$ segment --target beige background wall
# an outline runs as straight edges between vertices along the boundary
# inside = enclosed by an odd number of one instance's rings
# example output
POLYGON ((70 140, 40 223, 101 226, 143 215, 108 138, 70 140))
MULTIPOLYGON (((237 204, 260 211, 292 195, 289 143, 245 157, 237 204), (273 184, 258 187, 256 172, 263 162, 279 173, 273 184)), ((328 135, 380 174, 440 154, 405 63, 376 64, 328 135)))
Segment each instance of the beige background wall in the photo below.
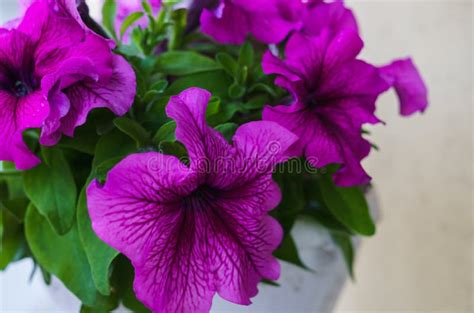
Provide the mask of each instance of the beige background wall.
POLYGON ((356 267, 357 283, 347 286, 339 306, 339 312, 473 312, 473 197, 472 150, 473 144, 472 121, 473 116, 472 47, 472 2, 468 1, 347 1, 358 15, 366 45, 363 56, 368 60, 383 63, 395 56, 413 55, 430 89, 431 106, 424 116, 402 119, 397 116, 396 100, 393 94, 384 96, 380 102, 378 112, 388 125, 373 127, 373 138, 382 150, 372 154, 365 163, 378 188, 383 216, 377 235, 364 243, 359 254, 356 267))

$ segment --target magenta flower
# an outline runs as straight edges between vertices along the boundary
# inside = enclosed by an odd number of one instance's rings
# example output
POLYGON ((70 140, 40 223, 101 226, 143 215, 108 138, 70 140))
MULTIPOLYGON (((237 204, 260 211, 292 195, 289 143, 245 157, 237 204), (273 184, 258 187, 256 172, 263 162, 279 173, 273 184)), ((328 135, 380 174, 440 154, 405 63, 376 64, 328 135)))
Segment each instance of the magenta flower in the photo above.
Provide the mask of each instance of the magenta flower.
POLYGON ((167 313, 209 312, 215 292, 230 302, 247 305, 251 303, 249 299, 257 294, 257 284, 263 278, 278 279, 280 270, 279 264, 272 254, 282 239, 282 228, 267 212, 279 203, 281 195, 278 187, 272 179, 272 171, 276 163, 284 160, 287 148, 297 139, 289 131, 272 122, 256 122, 245 124, 238 129, 234 137, 232 147, 218 132, 206 125, 205 114, 210 94, 203 89, 191 88, 171 98, 166 113, 177 122, 176 138, 186 146, 190 159, 189 167, 180 162, 176 157, 154 152, 130 155, 109 172, 104 186, 95 181, 88 188, 88 206, 94 230, 101 239, 130 258, 135 269, 134 289, 138 298, 154 312, 167 313))
POLYGON ((377 68, 355 58, 363 48, 363 43, 355 30, 344 30, 333 36, 331 30, 323 30, 319 36, 305 36, 297 33, 291 37, 285 49, 286 60, 282 61, 268 52, 264 57, 262 66, 266 74, 277 74, 276 84, 288 89, 294 97, 294 102, 290 105, 282 105, 274 107, 267 106, 263 113, 264 120, 275 121, 299 136, 299 140, 293 147, 295 155, 305 155, 313 166, 320 167, 333 163, 342 164, 341 168, 335 175, 335 181, 338 185, 345 186, 368 183, 370 178, 361 166, 360 161, 367 156, 371 148, 370 143, 361 136, 361 126, 365 123, 376 123, 380 120, 374 115, 377 96, 390 86, 381 78, 377 68))
POLYGON ((201 15, 201 30, 212 37, 219 42, 229 44, 240 44, 244 42, 247 35, 251 34, 258 40, 264 43, 279 43, 294 29, 300 24, 299 19, 294 12, 301 7, 301 1, 273 0, 221 0, 216 8, 204 10, 201 15))
POLYGON ((351 29, 357 31, 358 27, 355 17, 351 10, 345 7, 342 1, 327 3, 320 1, 315 1, 311 4, 307 5, 304 11, 300 13, 303 18, 302 28, 301 31, 305 34, 315 36, 320 34, 324 30, 329 30, 334 35, 343 30, 351 29))
MULTIPOLYGON (((419 72, 411 59, 404 59, 392 62, 391 64, 380 68, 382 76, 390 86, 394 87, 398 95, 400 102, 400 115, 407 116, 417 112, 423 112, 428 106, 428 94, 427 89, 419 72)), ((358 26, 354 15, 351 10, 345 7, 342 1, 327 3, 320 1, 316 1, 306 6, 303 12, 299 12, 303 17, 303 24, 301 31, 304 35, 317 36, 323 31, 328 31, 334 36, 344 30, 351 30, 358 31, 358 26)))
POLYGON ((113 54, 110 49, 110 42, 85 29, 83 24, 78 23, 79 16, 72 16, 76 12, 66 10, 61 6, 52 5, 46 0, 37 0, 27 11, 20 25, 14 30, 0 30, 0 141, 0 160, 14 161, 18 169, 28 169, 38 164, 39 160, 26 146, 22 138, 23 131, 29 128, 41 128, 40 144, 53 145, 58 142, 62 134, 73 136, 76 127, 85 123, 88 113, 94 108, 105 107, 111 109, 116 115, 124 115, 129 109, 135 96, 135 78, 132 68, 123 58, 113 54))

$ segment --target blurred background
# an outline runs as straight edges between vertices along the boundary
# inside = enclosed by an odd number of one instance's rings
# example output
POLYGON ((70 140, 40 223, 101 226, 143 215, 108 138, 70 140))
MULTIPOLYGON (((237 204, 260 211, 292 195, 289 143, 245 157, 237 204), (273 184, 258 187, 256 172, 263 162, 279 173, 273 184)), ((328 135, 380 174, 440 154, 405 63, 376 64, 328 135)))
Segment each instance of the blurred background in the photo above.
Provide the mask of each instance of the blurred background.
MULTIPOLYGON (((378 103, 378 116, 386 122, 386 126, 380 125, 372 128, 372 138, 380 148, 379 152, 374 151, 364 163, 377 188, 382 215, 377 235, 364 241, 358 253, 355 269, 356 283, 347 283, 336 312, 444 312, 463 313, 474 312, 473 207, 473 87, 472 74, 473 31, 472 27, 473 5, 472 1, 448 0, 443 1, 405 0, 382 1, 370 0, 366 1, 346 1, 349 7, 353 8, 358 18, 366 45, 362 57, 375 64, 384 64, 396 57, 413 56, 430 90, 431 106, 425 114, 405 119, 399 117, 397 101, 392 92, 383 96, 378 103)), ((55 312, 55 306, 37 274, 30 287, 27 283, 31 268, 30 260, 9 267, 7 273, 0 275, 0 312, 55 312), (20 308, 12 311, 5 308, 20 308)), ((0 25, 17 15, 17 0, 0 0, 0 25)))

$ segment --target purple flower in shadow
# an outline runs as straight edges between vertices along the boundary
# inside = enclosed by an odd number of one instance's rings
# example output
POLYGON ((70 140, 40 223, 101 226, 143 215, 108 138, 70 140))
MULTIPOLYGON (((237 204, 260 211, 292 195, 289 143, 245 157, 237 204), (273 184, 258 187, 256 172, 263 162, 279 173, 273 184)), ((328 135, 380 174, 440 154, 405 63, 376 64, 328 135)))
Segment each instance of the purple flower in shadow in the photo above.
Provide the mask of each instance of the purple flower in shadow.
POLYGON ((216 8, 204 10, 201 15, 201 30, 219 42, 227 44, 239 44, 243 43, 249 34, 253 35, 256 39, 264 43, 278 43, 285 39, 289 32, 297 28, 300 23, 299 18, 295 13, 303 4, 298 1, 276 0, 221 0, 216 8))
POLYGON ((303 21, 301 29, 302 33, 313 36, 319 35, 322 31, 329 30, 333 35, 336 34, 342 30, 349 29, 357 31, 358 27, 356 19, 352 11, 344 6, 343 2, 341 1, 326 3, 322 1, 313 1, 313 3, 308 4, 302 12, 300 10, 300 15, 303 16, 303 21))
POLYGON ((121 57, 111 53, 111 42, 89 31, 81 22, 75 6, 70 10, 60 5, 52 5, 50 1, 40 0, 32 4, 18 26, 11 30, 0 29, 0 141, 0 160, 13 161, 18 169, 29 169, 41 162, 26 146, 22 138, 23 131, 30 128, 41 128, 40 144, 53 145, 59 141, 62 134, 73 137, 75 127, 85 123, 88 114, 93 108, 106 107, 118 115, 126 114, 133 102, 135 91, 135 75, 130 65, 121 57))
POLYGON ((166 313, 209 312, 213 296, 217 293, 223 298, 234 303, 246 305, 250 304, 250 298, 258 294, 257 285, 262 278, 275 280, 279 277, 280 266, 272 254, 282 240, 282 230, 279 224, 267 214, 279 203, 281 196, 279 188, 272 179, 272 171, 276 163, 286 160, 286 150, 297 139, 294 135, 276 123, 263 121, 245 124, 238 129, 231 145, 216 131, 208 126, 205 121, 206 108, 210 95, 206 90, 191 88, 172 98, 167 107, 167 114, 177 122, 176 138, 185 145, 189 154, 190 164, 188 167, 175 157, 155 152, 130 155, 110 171, 104 186, 96 181, 92 182, 87 191, 89 212, 94 230, 101 239, 127 256, 135 268, 134 289, 138 298, 152 311, 166 313))

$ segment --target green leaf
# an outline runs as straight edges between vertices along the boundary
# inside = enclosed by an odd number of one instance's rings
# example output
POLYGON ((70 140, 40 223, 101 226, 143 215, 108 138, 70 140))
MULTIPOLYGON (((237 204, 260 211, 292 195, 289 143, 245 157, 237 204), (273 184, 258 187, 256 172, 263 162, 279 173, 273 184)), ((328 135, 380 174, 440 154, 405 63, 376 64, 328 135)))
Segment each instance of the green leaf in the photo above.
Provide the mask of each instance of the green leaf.
POLYGON ((230 97, 234 99, 238 99, 244 96, 246 91, 246 88, 236 83, 234 83, 229 87, 229 91, 228 92, 230 97))
POLYGON ((98 294, 93 281, 89 264, 85 253, 81 245, 76 225, 75 223, 68 233, 62 236, 58 235, 51 227, 47 221, 32 204, 27 211, 25 223, 25 231, 28 243, 35 258, 46 270, 59 278, 69 290, 73 293, 86 305, 92 306, 97 300, 98 294))
POLYGON ((275 281, 264 279, 260 282, 263 284, 272 286, 276 287, 280 287, 280 284, 275 281))
POLYGON ((275 217, 279 221, 283 228, 285 234, 289 234, 294 225, 297 216, 303 211, 306 204, 304 194, 303 182, 300 178, 290 174, 287 167, 292 163, 281 164, 277 169, 277 173, 273 177, 280 187, 282 194, 282 200, 275 210, 271 211, 271 215, 275 217))
POLYGON ((207 114, 206 118, 208 123, 210 126, 214 126, 222 124, 228 122, 235 114, 235 113, 239 111, 240 107, 235 103, 220 103, 218 112, 211 114, 207 114))
POLYGON ((149 2, 147 1, 149 0, 144 0, 142 1, 141 2, 142 6, 144 10, 147 14, 149 16, 153 17, 153 10, 149 2))
POLYGON ((136 22, 144 16, 144 13, 142 12, 134 12, 127 16, 123 22, 120 29, 120 35, 122 39, 124 35, 129 28, 136 22))
POLYGON ((111 264, 118 254, 118 252, 99 239, 92 229, 91 221, 88 213, 86 197, 86 187, 84 187, 79 198, 77 210, 77 220, 79 236, 91 269, 92 278, 98 291, 104 295, 110 295, 110 284, 109 280, 111 264))
POLYGON ((0 177, 12 177, 21 176, 21 171, 13 170, 3 170, 1 171, 0 172, 0 177))
POLYGON ((117 128, 126 134, 136 142, 137 148, 149 146, 151 144, 150 135, 139 123, 126 117, 119 117, 114 120, 114 124, 118 127, 117 128))
POLYGON ((117 290, 119 297, 122 301, 123 305, 130 310, 135 313, 146 313, 150 312, 136 297, 133 287, 134 273, 134 269, 130 262, 127 258, 122 255, 118 255, 120 256, 115 260, 114 264, 113 283, 117 290))
POLYGON ((66 234, 71 228, 74 222, 77 196, 77 190, 73 175, 68 163, 60 149, 52 148, 43 148, 44 162, 35 168, 24 172, 23 176, 23 180, 25 191, 29 198, 41 214, 46 217, 54 229, 59 234, 66 234))
POLYGON ((64 136, 61 140, 58 145, 60 147, 71 149, 91 155, 94 155, 95 147, 99 138, 96 128, 94 125, 87 124, 76 129, 74 134, 74 138, 64 136))
POLYGON ((95 168, 93 172, 94 176, 95 180, 96 178, 100 183, 104 183, 106 180, 107 175, 109 171, 123 159, 124 158, 120 156, 115 158, 109 159, 103 162, 96 167, 95 168))
POLYGON ((331 213, 321 209, 306 209, 303 213, 313 218, 317 222, 321 225, 330 230, 334 232, 351 235, 354 233, 335 218, 331 213))
POLYGON ((330 175, 323 175, 318 181, 323 199, 330 212, 343 224, 353 231, 362 235, 371 236, 375 234, 375 225, 371 217, 367 203, 363 193, 361 189, 357 187, 342 188, 335 185, 330 175))
POLYGON ((249 68, 253 67, 254 59, 254 52, 253 47, 249 42, 245 42, 241 47, 239 55, 239 60, 238 62, 240 67, 244 67, 245 66, 249 68))
POLYGON ((168 81, 164 79, 163 79, 156 82, 151 85, 150 89, 156 91, 160 93, 163 93, 167 87, 168 85, 168 81))
POLYGON ((298 253, 298 250, 291 234, 287 234, 284 238, 278 249, 274 251, 274 256, 280 259, 305 269, 309 269, 302 261, 298 253))
POLYGON ((331 232, 331 236, 334 243, 338 246, 341 251, 347 268, 350 275, 353 280, 354 278, 353 264, 354 262, 354 250, 352 241, 350 236, 346 234, 337 233, 331 232))
POLYGON ((145 103, 149 103, 153 101, 159 97, 161 93, 155 90, 149 90, 148 93, 147 91, 143 97, 143 102, 145 103))
POLYGON ((187 21, 187 9, 174 9, 171 14, 172 24, 170 33, 169 37, 168 50, 175 50, 179 49, 182 45, 183 40, 185 32, 187 21))
POLYGON ((155 68, 157 71, 168 75, 177 76, 181 76, 204 72, 214 71, 219 68, 216 62, 210 58, 195 52, 189 51, 171 51, 160 54, 157 58, 155 68))
POLYGON ((1 207, 1 202, 0 204, 0 270, 6 269, 9 264, 14 261, 17 254, 22 244, 23 240, 23 228, 15 216, 14 216, 8 211, 1 207))
POLYGON ((333 215, 324 202, 319 185, 315 177, 311 177, 311 180, 306 181, 304 185, 305 199, 306 204, 304 211, 301 213, 310 217, 315 220, 319 224, 332 232, 338 232, 349 235, 353 235, 353 232, 347 227, 343 224, 333 215))
POLYGON ((188 156, 187 151, 183 144, 179 142, 172 142, 164 141, 160 143, 158 147, 160 152, 166 155, 171 155, 175 156, 180 159, 183 163, 188 164, 188 156))
POLYGON ((216 59, 220 66, 232 77, 236 77, 239 66, 239 65, 235 59, 230 55, 227 53, 221 52, 216 54, 216 59))
POLYGON ((246 85, 248 77, 248 68, 247 66, 243 66, 238 69, 236 79, 235 79, 237 84, 246 85))
POLYGON ((8 186, 7 181, 3 180, 0 180, 0 202, 3 199, 8 199, 9 195, 8 186))
POLYGON ((176 124, 174 121, 169 121, 162 126, 155 135, 153 139, 154 144, 157 145, 164 141, 174 142, 176 140, 175 136, 176 124))
POLYGON ((181 77, 175 80, 166 91, 165 94, 170 95, 174 95, 178 94, 182 91, 191 87, 197 87, 205 89, 212 93, 213 96, 217 96, 223 98, 228 98, 228 88, 232 83, 228 75, 226 75, 224 71, 218 70, 214 71, 198 73, 187 76, 181 77))
POLYGON ((115 24, 117 7, 116 2, 116 0, 105 0, 104 4, 102 8, 102 24, 112 38, 116 39, 115 24))
POLYGON ((249 88, 249 93, 253 92, 257 92, 259 91, 267 93, 269 95, 273 98, 277 98, 278 97, 276 93, 271 86, 264 83, 256 83, 249 88))
POLYGON ((123 133, 117 129, 113 129, 113 130, 103 135, 97 144, 95 155, 93 162, 93 169, 108 160, 113 159, 120 157, 124 157, 136 151, 136 145, 134 141, 128 136, 123 133))
POLYGON ((168 122, 170 118, 166 114, 166 107, 169 101, 169 96, 162 96, 157 100, 149 104, 149 105, 144 115, 142 120, 143 120, 142 124, 148 129, 152 129, 156 131, 164 124, 168 122))
POLYGON ((238 127, 238 124, 234 123, 227 123, 219 125, 215 128, 215 129, 221 133, 226 139, 229 142, 231 142, 232 138, 236 131, 238 127))
POLYGON ((29 200, 25 198, 17 198, 19 199, 14 199, 0 200, 0 209, 3 205, 4 209, 5 209, 9 211, 17 220, 17 221, 21 222, 23 222, 27 207, 29 204, 29 200))

